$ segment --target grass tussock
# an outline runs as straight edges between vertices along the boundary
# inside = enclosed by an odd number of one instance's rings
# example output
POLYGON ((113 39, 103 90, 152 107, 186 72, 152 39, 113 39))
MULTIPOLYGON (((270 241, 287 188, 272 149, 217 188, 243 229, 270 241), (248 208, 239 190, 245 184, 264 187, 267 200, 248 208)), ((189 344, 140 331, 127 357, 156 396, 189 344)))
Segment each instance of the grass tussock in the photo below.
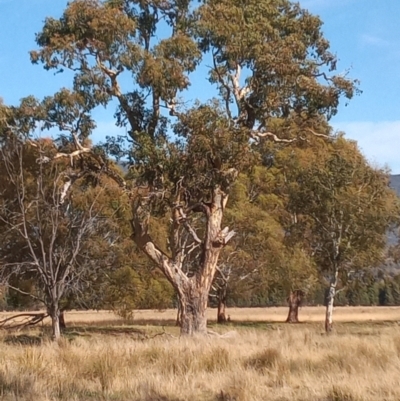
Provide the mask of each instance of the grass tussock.
POLYGON ((258 352, 250 357, 245 364, 246 367, 251 367, 262 372, 266 370, 276 369, 282 361, 282 355, 279 349, 271 348, 268 347, 258 352))
POLYGON ((355 393, 353 389, 340 386, 341 385, 335 385, 331 388, 333 389, 328 390, 326 401, 363 401, 355 393))
MULTIPOLYGON (((65 339, 57 344, 43 339, 39 343, 27 341, 23 343, 13 342, 6 336, 0 337, 0 400, 75 401, 95 400, 142 401, 256 401, 260 400, 283 401, 345 401, 400 400, 398 373, 400 369, 400 338, 397 325, 383 326, 378 329, 372 326, 364 325, 360 336, 360 327, 342 326, 335 335, 328 336, 322 335, 320 326, 289 325, 273 330, 238 329, 237 336, 224 338, 212 337, 191 339, 186 338, 157 337, 143 342, 126 336, 97 335, 65 339)), ((26 338, 35 334, 27 332, 26 338)))

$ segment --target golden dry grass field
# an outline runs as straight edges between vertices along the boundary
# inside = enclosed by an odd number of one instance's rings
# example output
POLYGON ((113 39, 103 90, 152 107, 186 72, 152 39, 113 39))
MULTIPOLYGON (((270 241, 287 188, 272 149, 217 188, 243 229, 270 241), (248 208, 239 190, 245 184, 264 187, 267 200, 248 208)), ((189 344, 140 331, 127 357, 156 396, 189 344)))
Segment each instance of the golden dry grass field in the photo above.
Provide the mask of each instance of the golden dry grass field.
MULTIPOLYGON (((334 322, 363 322, 400 321, 400 307, 360 307, 336 307, 334 311, 334 322)), ((285 322, 289 310, 285 307, 271 307, 269 308, 228 308, 227 313, 233 323, 258 322, 285 322)), ((110 311, 67 311, 66 316, 67 324, 78 325, 83 324, 88 325, 109 324, 111 325, 124 323, 122 319, 110 311)), ((171 324, 175 322, 177 312, 173 309, 169 309, 160 311, 154 310, 135 310, 133 323, 149 325, 154 324, 158 325, 171 324)), ((325 310, 323 306, 317 307, 304 307, 300 308, 299 317, 302 323, 323 323, 325 310)), ((216 321, 216 309, 208 308, 207 314, 210 324, 216 321)), ((0 320, 13 314, 13 313, 0 312, 0 320)))
MULTIPOLYGON (((400 308, 335 308, 335 332, 327 337, 323 332, 323 308, 304 308, 299 313, 304 324, 294 325, 284 324, 287 308, 249 309, 229 309, 232 324, 218 328, 212 321, 210 327, 214 334, 203 338, 185 338, 177 336, 178 330, 170 325, 175 317, 175 311, 137 311, 134 323, 124 322, 108 312, 67 312, 66 317, 69 327, 62 342, 53 343, 46 337, 46 327, 40 327, 23 332, 0 332, 0 400, 39 401, 51 400, 180 401, 345 401, 400 400, 400 308)), ((215 310, 210 310, 210 318, 214 317, 215 310)))
MULTIPOLYGON (((336 307, 334 313, 334 320, 338 322, 357 322, 395 320, 400 322, 400 307, 336 307)), ((288 308, 284 307, 273 307, 269 308, 227 308, 227 314, 233 322, 283 322, 287 319, 288 308)), ((119 320, 120 319, 111 312, 102 311, 98 312, 72 311, 67 313, 67 319, 72 322, 83 323, 119 320)), ((134 321, 145 322, 175 322, 177 311, 169 309, 164 311, 146 310, 139 310, 134 313, 134 321)), ((300 308, 299 317, 302 322, 324 322, 325 307, 304 307, 300 308)), ((217 312, 216 309, 209 308, 207 312, 207 316, 210 322, 215 321, 217 312)))

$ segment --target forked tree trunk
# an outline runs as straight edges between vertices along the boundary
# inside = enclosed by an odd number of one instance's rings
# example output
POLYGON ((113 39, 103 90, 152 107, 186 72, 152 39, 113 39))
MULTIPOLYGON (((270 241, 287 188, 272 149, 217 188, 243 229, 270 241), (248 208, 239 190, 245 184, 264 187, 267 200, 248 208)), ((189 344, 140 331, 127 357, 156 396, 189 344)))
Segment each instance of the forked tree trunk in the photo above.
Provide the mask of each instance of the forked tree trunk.
MULTIPOLYGON (((177 292, 181 310, 180 321, 181 335, 205 334, 207 330, 207 322, 206 313, 209 293, 216 270, 220 252, 223 248, 235 234, 234 230, 230 232, 228 227, 221 229, 222 218, 228 197, 219 184, 213 188, 211 204, 201 202, 195 206, 188 208, 189 213, 195 211, 204 215, 206 223, 203 239, 199 238, 195 230, 190 225, 183 207, 174 207, 172 215, 172 227, 170 238, 171 257, 154 244, 148 232, 148 224, 150 216, 149 197, 138 197, 133 200, 132 205, 134 213, 131 222, 133 231, 132 238, 141 250, 160 268, 177 292), (184 256, 188 251, 184 240, 182 243, 182 226, 193 239, 193 243, 201 249, 198 258, 198 268, 190 275, 183 266, 184 256)), ((227 188, 237 175, 237 170, 231 169, 224 174, 227 188)), ((177 206, 181 204, 181 199, 178 194, 176 201, 177 206)))
POLYGON ((287 300, 289 305, 289 311, 288 316, 286 320, 287 323, 297 323, 299 322, 298 315, 298 311, 304 296, 304 295, 303 291, 299 290, 295 290, 290 292, 290 294, 287 300))

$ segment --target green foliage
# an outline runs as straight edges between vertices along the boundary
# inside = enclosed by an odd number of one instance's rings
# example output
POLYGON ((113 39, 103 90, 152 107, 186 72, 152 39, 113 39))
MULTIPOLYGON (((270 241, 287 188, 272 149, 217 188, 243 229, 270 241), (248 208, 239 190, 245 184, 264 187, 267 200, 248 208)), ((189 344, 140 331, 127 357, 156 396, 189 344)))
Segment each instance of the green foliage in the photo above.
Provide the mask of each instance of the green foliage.
MULTIPOLYGON (((332 270, 332 263, 340 263, 341 269, 359 268, 380 260, 385 231, 395 211, 393 195, 386 189, 386 173, 369 167, 354 144, 333 136, 327 121, 336 114, 341 97, 349 99, 357 92, 357 81, 335 74, 336 60, 321 29, 322 21, 295 3, 285 0, 216 0, 200 1, 74 0, 69 3, 60 18, 47 18, 36 38, 38 49, 31 52, 31 60, 57 72, 69 69, 74 75, 72 86, 40 101, 32 97, 24 99, 19 108, 9 108, 0 103, 1 135, 10 135, 10 130, 29 138, 36 127, 60 131, 55 144, 50 141, 40 154, 32 152, 26 160, 30 170, 29 187, 33 187, 35 171, 52 159, 51 168, 62 168, 74 175, 74 190, 68 202, 83 214, 94 197, 100 205, 96 211, 112 226, 105 233, 102 227, 88 241, 84 254, 92 258, 86 278, 94 298, 81 290, 81 300, 90 305, 109 305, 128 318, 134 308, 151 306, 159 308, 170 305, 172 294, 170 285, 153 272, 138 251, 144 251, 163 271, 176 290, 184 277, 206 283, 214 274, 219 253, 224 247, 220 266, 228 269, 232 278, 229 292, 231 301, 261 305, 281 303, 292 289, 306 289, 311 299, 318 286, 318 273, 332 270), (113 101, 117 102, 115 125, 126 128, 128 138, 108 138, 104 146, 91 147, 90 135, 95 125, 91 112, 99 105, 107 106, 113 101), (187 97, 192 78, 207 67, 210 86, 218 89, 217 96, 184 104, 181 97, 187 97), (229 245, 220 240, 222 213, 226 222, 237 231, 236 237, 229 245), (130 168, 126 176, 109 160, 109 156, 129 159, 130 168), (105 262, 113 266, 99 274, 96 264, 105 262), (133 227, 138 250, 129 241, 133 227), (212 258, 214 264, 209 271, 202 265, 212 258), (213 225, 209 222, 218 212, 221 218, 213 225), (339 254, 333 254, 339 239, 339 254), (169 261, 174 270, 165 268, 169 261)), ((368 302, 355 285, 348 297, 353 302, 368 302)))
POLYGON ((141 286, 141 282, 137 274, 133 270, 128 267, 117 270, 110 278, 106 298, 112 309, 114 309, 119 315, 125 319, 131 319, 133 316, 133 311, 137 306, 137 300, 138 290, 141 286))
POLYGON ((109 307, 122 317, 126 319, 134 319, 134 309, 164 309, 172 307, 173 289, 166 279, 160 277, 156 278, 150 273, 147 274, 136 267, 136 271, 131 267, 127 266, 119 269, 112 273, 108 280, 105 298, 105 306, 109 307))
MULTIPOLYGON (((254 306, 277 305, 285 304, 287 296, 292 290, 301 289, 311 298, 317 281, 317 271, 312 259, 299 244, 285 244, 286 235, 285 230, 280 221, 286 207, 286 200, 278 191, 281 175, 280 169, 255 166, 250 175, 241 174, 231 189, 230 206, 226 211, 225 216, 227 223, 235 228, 237 234, 230 245, 226 248, 221 256, 220 267, 223 273, 229 270, 228 295, 228 304, 235 304, 239 306, 254 306)), ((220 282, 220 275, 217 275, 217 281, 220 282)))
POLYGON ((299 4, 279 0, 268 1, 250 0, 245 2, 237 0, 211 0, 203 3, 195 13, 198 19, 195 30, 202 50, 215 54, 215 67, 210 72, 210 81, 219 84, 222 97, 228 98, 227 87, 222 83, 228 80, 230 74, 235 74, 238 66, 249 70, 246 80, 251 83, 251 92, 243 101, 247 106, 245 114, 239 117, 246 119, 246 124, 251 126, 255 119, 267 123, 271 116, 282 116, 287 118, 293 109, 297 112, 318 113, 332 115, 336 113, 339 98, 343 93, 349 98, 353 96, 354 87, 352 82, 340 76, 334 76, 324 85, 318 77, 324 78, 323 71, 332 71, 336 69, 336 58, 329 50, 329 42, 324 38, 320 29, 322 24, 319 18, 302 9, 299 4))
MULTIPOLYGON (((35 303, 29 295, 24 295, 12 289, 5 290, 4 295, 4 304, 9 308, 15 310, 20 310, 31 309, 34 307, 39 308, 43 306, 37 303, 35 303)), ((30 279, 17 278, 13 277, 10 281, 13 286, 29 294, 37 294, 38 292, 35 287, 35 283, 34 280, 30 279)))
POLYGON ((371 167, 358 150, 356 144, 339 136, 326 146, 315 148, 313 154, 306 150, 302 152, 304 156, 285 166, 288 183, 289 211, 295 218, 291 226, 298 226, 290 233, 295 242, 297 237, 302 236, 307 239, 310 251, 314 253, 316 262, 322 271, 334 273, 337 268, 345 285, 347 272, 362 268, 375 267, 383 260, 386 243, 386 234, 391 225, 398 219, 399 203, 397 196, 389 187, 388 182, 389 177, 386 171, 371 167), (303 157, 309 155, 309 160, 303 157))
MULTIPOLYGON (((159 2, 75 0, 68 5, 60 19, 48 18, 36 39, 39 49, 30 53, 33 63, 42 63, 45 68, 61 71, 66 68, 74 72, 74 90, 84 101, 85 114, 98 104, 106 104, 114 97, 118 102, 116 124, 128 127, 128 134, 135 145, 128 153, 135 167, 131 175, 136 184, 150 184, 163 189, 163 206, 153 204, 155 214, 168 209, 175 200, 172 195, 179 184, 193 201, 210 198, 210 187, 217 184, 227 187, 227 172, 234 168, 242 172, 254 162, 255 151, 250 149, 249 140, 257 123, 260 132, 278 117, 284 117, 292 127, 288 136, 304 135, 308 118, 322 114, 328 116, 335 115, 340 97, 352 98, 356 82, 332 73, 336 68, 336 58, 329 50, 329 42, 322 36, 320 19, 288 1, 267 0, 246 2, 219 0, 196 3, 190 0, 159 2), (188 108, 183 107, 178 96, 190 87, 190 74, 197 69, 203 57, 211 51, 214 64, 209 67, 210 83, 219 89, 219 99, 208 99, 204 103, 198 102, 188 108), (125 93, 120 82, 131 81, 131 87, 125 93), (170 110, 169 116, 163 113, 162 105, 170 110), (178 139, 168 137, 172 129, 178 139), (236 111, 230 110, 232 102, 236 103, 236 111)), ((279 132, 285 137, 286 127, 279 132)))

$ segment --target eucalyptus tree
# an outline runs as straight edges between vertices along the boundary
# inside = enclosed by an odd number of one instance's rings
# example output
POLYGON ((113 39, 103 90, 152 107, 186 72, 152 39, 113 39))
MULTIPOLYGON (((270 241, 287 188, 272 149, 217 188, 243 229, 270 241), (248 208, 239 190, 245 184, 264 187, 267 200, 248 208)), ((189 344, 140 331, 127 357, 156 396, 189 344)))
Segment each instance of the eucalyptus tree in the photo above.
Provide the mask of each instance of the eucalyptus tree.
MULTIPOLYGON (((186 335, 206 331, 206 310, 209 291, 217 268, 219 255, 235 233, 222 223, 231 187, 239 173, 252 166, 258 158, 254 144, 264 140, 289 144, 320 134, 320 120, 336 114, 340 97, 352 98, 356 83, 342 74, 334 74, 337 61, 321 31, 322 20, 288 0, 146 0, 76 0, 70 2, 60 18, 47 18, 36 38, 39 49, 31 52, 31 60, 57 72, 67 69, 74 73, 73 89, 84 101, 84 115, 89 116, 94 107, 117 101, 115 120, 122 132, 127 132, 128 152, 131 168, 127 179, 114 176, 123 191, 130 194, 132 202, 132 238, 138 246, 164 274, 177 292, 182 313, 181 330, 186 335), (168 215, 169 237, 167 244, 156 243, 152 235, 156 220, 168 215), (201 100, 185 103, 184 99, 200 97, 189 88, 205 70, 208 74, 208 89, 205 82, 201 100)), ((56 157, 95 159, 94 168, 107 173, 106 165, 84 140, 85 135, 75 132, 71 152, 56 157)), ((119 141, 109 138, 108 154, 120 153, 119 141)))
POLYGON ((399 202, 395 192, 389 186, 389 175, 387 171, 370 166, 360 152, 355 142, 346 140, 340 135, 327 146, 320 146, 313 154, 303 152, 303 156, 309 155, 297 164, 296 170, 292 164, 291 173, 288 177, 289 187, 289 208, 295 219, 293 223, 293 236, 302 235, 310 250, 322 275, 329 283, 325 322, 325 328, 328 333, 332 330, 334 300, 340 284, 343 288, 353 273, 359 270, 378 266, 385 256, 388 229, 399 219, 399 202))
POLYGON ((52 334, 55 339, 60 338, 60 318, 63 323, 63 304, 67 296, 72 296, 77 304, 84 300, 93 302, 93 289, 100 276, 116 262, 114 253, 111 248, 116 244, 121 228, 112 217, 115 211, 107 210, 109 194, 116 185, 106 177, 101 178, 87 175, 67 162, 50 161, 49 164, 38 163, 46 154, 55 156, 53 140, 44 138, 34 139, 24 136, 24 126, 28 130, 36 124, 27 122, 37 112, 41 110, 41 106, 31 98, 23 100, 21 108, 11 108, 7 123, 3 120, 0 124, 2 135, 0 145, 0 167, 2 174, 0 181, 0 222, 1 232, 0 261, 0 282, 10 290, 30 298, 47 310, 39 316, 32 315, 29 324, 39 322, 41 318, 50 317, 52 321, 52 334), (24 280, 30 280, 33 285, 27 290, 24 286, 24 280), (28 103, 32 114, 28 117, 24 108, 28 103), (91 179, 100 180, 94 187, 91 179), (73 191, 68 189, 74 181, 73 191))
MULTIPOLYGON (((302 246, 300 239, 296 242, 286 240, 288 228, 285 224, 285 217, 288 213, 287 208, 288 198, 286 192, 282 189, 284 177, 276 159, 274 166, 270 159, 270 166, 262 165, 254 166, 249 174, 241 174, 233 186, 230 195, 230 207, 226 210, 225 217, 228 224, 235 224, 238 233, 221 254, 218 270, 213 286, 215 294, 218 300, 218 320, 223 322, 225 315, 224 311, 227 299, 250 297, 254 294, 263 294, 264 299, 269 298, 282 301, 292 293, 310 294, 317 281, 317 270, 310 255, 302 246)), ((289 322, 298 322, 298 307, 301 302, 292 302, 289 315, 289 322)), ((281 152, 287 153, 290 148, 275 151, 274 158, 281 152)), ((272 156, 262 145, 260 150, 265 150, 264 157, 268 154, 272 156)))

